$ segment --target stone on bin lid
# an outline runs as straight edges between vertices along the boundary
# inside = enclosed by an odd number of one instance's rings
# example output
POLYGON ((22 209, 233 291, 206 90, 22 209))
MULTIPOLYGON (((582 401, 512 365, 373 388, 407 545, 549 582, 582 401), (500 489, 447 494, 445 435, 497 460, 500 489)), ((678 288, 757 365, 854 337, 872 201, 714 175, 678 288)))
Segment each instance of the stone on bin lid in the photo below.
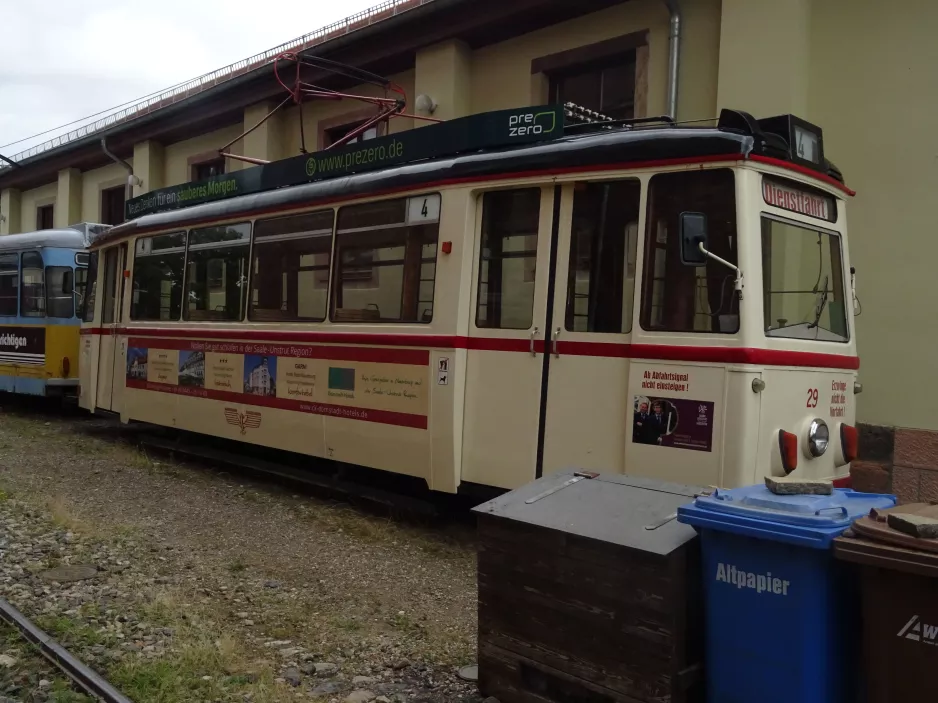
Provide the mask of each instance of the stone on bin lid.
POLYGON ((833 484, 831 481, 819 480, 811 480, 788 477, 765 477, 765 485, 771 492, 777 495, 833 495, 833 484))
POLYGON ((906 534, 922 539, 934 539, 938 538, 938 519, 924 515, 904 513, 890 513, 887 517, 887 524, 892 528, 906 534))

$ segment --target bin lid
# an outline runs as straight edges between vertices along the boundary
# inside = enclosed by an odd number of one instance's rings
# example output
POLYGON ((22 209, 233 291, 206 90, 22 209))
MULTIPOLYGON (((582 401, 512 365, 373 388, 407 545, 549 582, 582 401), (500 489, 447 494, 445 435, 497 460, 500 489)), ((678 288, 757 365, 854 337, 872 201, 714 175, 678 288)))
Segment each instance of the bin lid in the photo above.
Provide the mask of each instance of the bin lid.
POLYGON ((841 560, 874 567, 938 579, 938 554, 893 544, 878 542, 864 535, 852 535, 848 532, 834 540, 834 556, 841 560))
POLYGON ((614 544, 664 557, 698 536, 694 529, 677 521, 677 508, 706 490, 702 487, 687 486, 615 474, 602 474, 590 479, 578 479, 575 469, 542 478, 474 508, 474 512, 614 544))
POLYGON ((678 511, 678 521, 700 528, 713 529, 767 540, 825 549, 857 519, 869 513, 872 508, 887 508, 896 504, 896 498, 891 495, 860 493, 850 489, 835 489, 831 495, 775 495, 764 484, 728 490, 719 490, 708 496, 698 496, 692 504, 683 506, 678 511))

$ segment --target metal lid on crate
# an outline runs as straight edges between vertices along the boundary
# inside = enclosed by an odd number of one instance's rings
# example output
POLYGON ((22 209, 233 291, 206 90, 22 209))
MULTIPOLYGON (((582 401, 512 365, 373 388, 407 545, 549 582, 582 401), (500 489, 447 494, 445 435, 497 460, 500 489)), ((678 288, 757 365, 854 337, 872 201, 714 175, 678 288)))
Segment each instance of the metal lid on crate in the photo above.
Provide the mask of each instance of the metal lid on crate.
POLYGON ((474 508, 476 513, 601 541, 662 556, 667 555, 696 537, 695 529, 677 522, 677 508, 705 492, 705 488, 666 483, 642 478, 612 474, 598 474, 571 470, 542 478, 474 508))

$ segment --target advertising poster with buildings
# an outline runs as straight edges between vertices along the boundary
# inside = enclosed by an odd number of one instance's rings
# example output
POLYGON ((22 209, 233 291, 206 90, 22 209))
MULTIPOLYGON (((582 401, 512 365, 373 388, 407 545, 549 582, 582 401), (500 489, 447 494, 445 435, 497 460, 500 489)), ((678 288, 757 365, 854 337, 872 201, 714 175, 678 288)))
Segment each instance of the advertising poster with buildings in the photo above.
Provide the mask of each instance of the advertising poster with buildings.
MULTIPOLYGON (((130 389, 187 395, 221 401, 427 429, 429 409, 429 353, 424 353, 412 363, 391 363, 326 359, 321 348, 312 347, 196 342, 181 344, 190 348, 175 350, 144 347, 131 340, 128 356, 126 382, 130 389)), ((348 355, 349 350, 337 349, 337 356, 348 355)))

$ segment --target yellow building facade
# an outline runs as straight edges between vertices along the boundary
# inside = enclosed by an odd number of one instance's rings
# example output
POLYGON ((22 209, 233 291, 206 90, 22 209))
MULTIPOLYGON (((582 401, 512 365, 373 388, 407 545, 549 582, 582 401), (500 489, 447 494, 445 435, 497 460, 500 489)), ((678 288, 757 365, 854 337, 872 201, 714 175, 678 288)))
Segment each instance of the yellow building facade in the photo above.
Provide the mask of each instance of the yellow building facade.
MULTIPOLYGON (((938 156, 929 148, 930 120, 938 108, 934 66, 938 64, 938 45, 927 36, 938 23, 938 4, 896 0, 887 5, 873 0, 589 0, 573 3, 545 0, 512 1, 400 0, 385 3, 368 16, 325 31, 314 41, 313 52, 383 73, 406 91, 413 112, 417 95, 431 98, 438 119, 567 99, 618 116, 664 115, 669 111, 669 57, 676 12, 679 18, 678 120, 713 119, 726 106, 762 117, 790 112, 823 127, 826 153, 858 192, 848 211, 852 255, 862 312, 857 324, 864 390, 859 410, 862 423, 899 430, 867 428, 864 455, 874 463, 860 466, 874 477, 890 474, 893 481, 914 481, 923 495, 938 497, 938 441, 938 375, 932 371, 933 344, 938 336, 938 314, 924 288, 938 243, 931 233, 931 195, 938 184, 938 156)), ((74 142, 23 159, 21 168, 0 169, 0 234, 32 230, 52 205, 54 224, 113 220, 131 167, 134 195, 245 165, 235 160, 218 160, 218 149, 258 122, 283 99, 270 72, 260 66, 194 96, 74 142), (105 158, 97 143, 103 135, 126 166, 105 158)), ((302 133, 307 150, 318 150, 368 116, 368 105, 321 101, 303 104, 302 119, 298 107, 287 108, 231 147, 233 153, 272 161, 299 153, 302 133)), ((421 127, 425 121, 395 118, 386 128, 392 132, 421 127)), ((374 90, 346 85, 346 92, 374 90)))

